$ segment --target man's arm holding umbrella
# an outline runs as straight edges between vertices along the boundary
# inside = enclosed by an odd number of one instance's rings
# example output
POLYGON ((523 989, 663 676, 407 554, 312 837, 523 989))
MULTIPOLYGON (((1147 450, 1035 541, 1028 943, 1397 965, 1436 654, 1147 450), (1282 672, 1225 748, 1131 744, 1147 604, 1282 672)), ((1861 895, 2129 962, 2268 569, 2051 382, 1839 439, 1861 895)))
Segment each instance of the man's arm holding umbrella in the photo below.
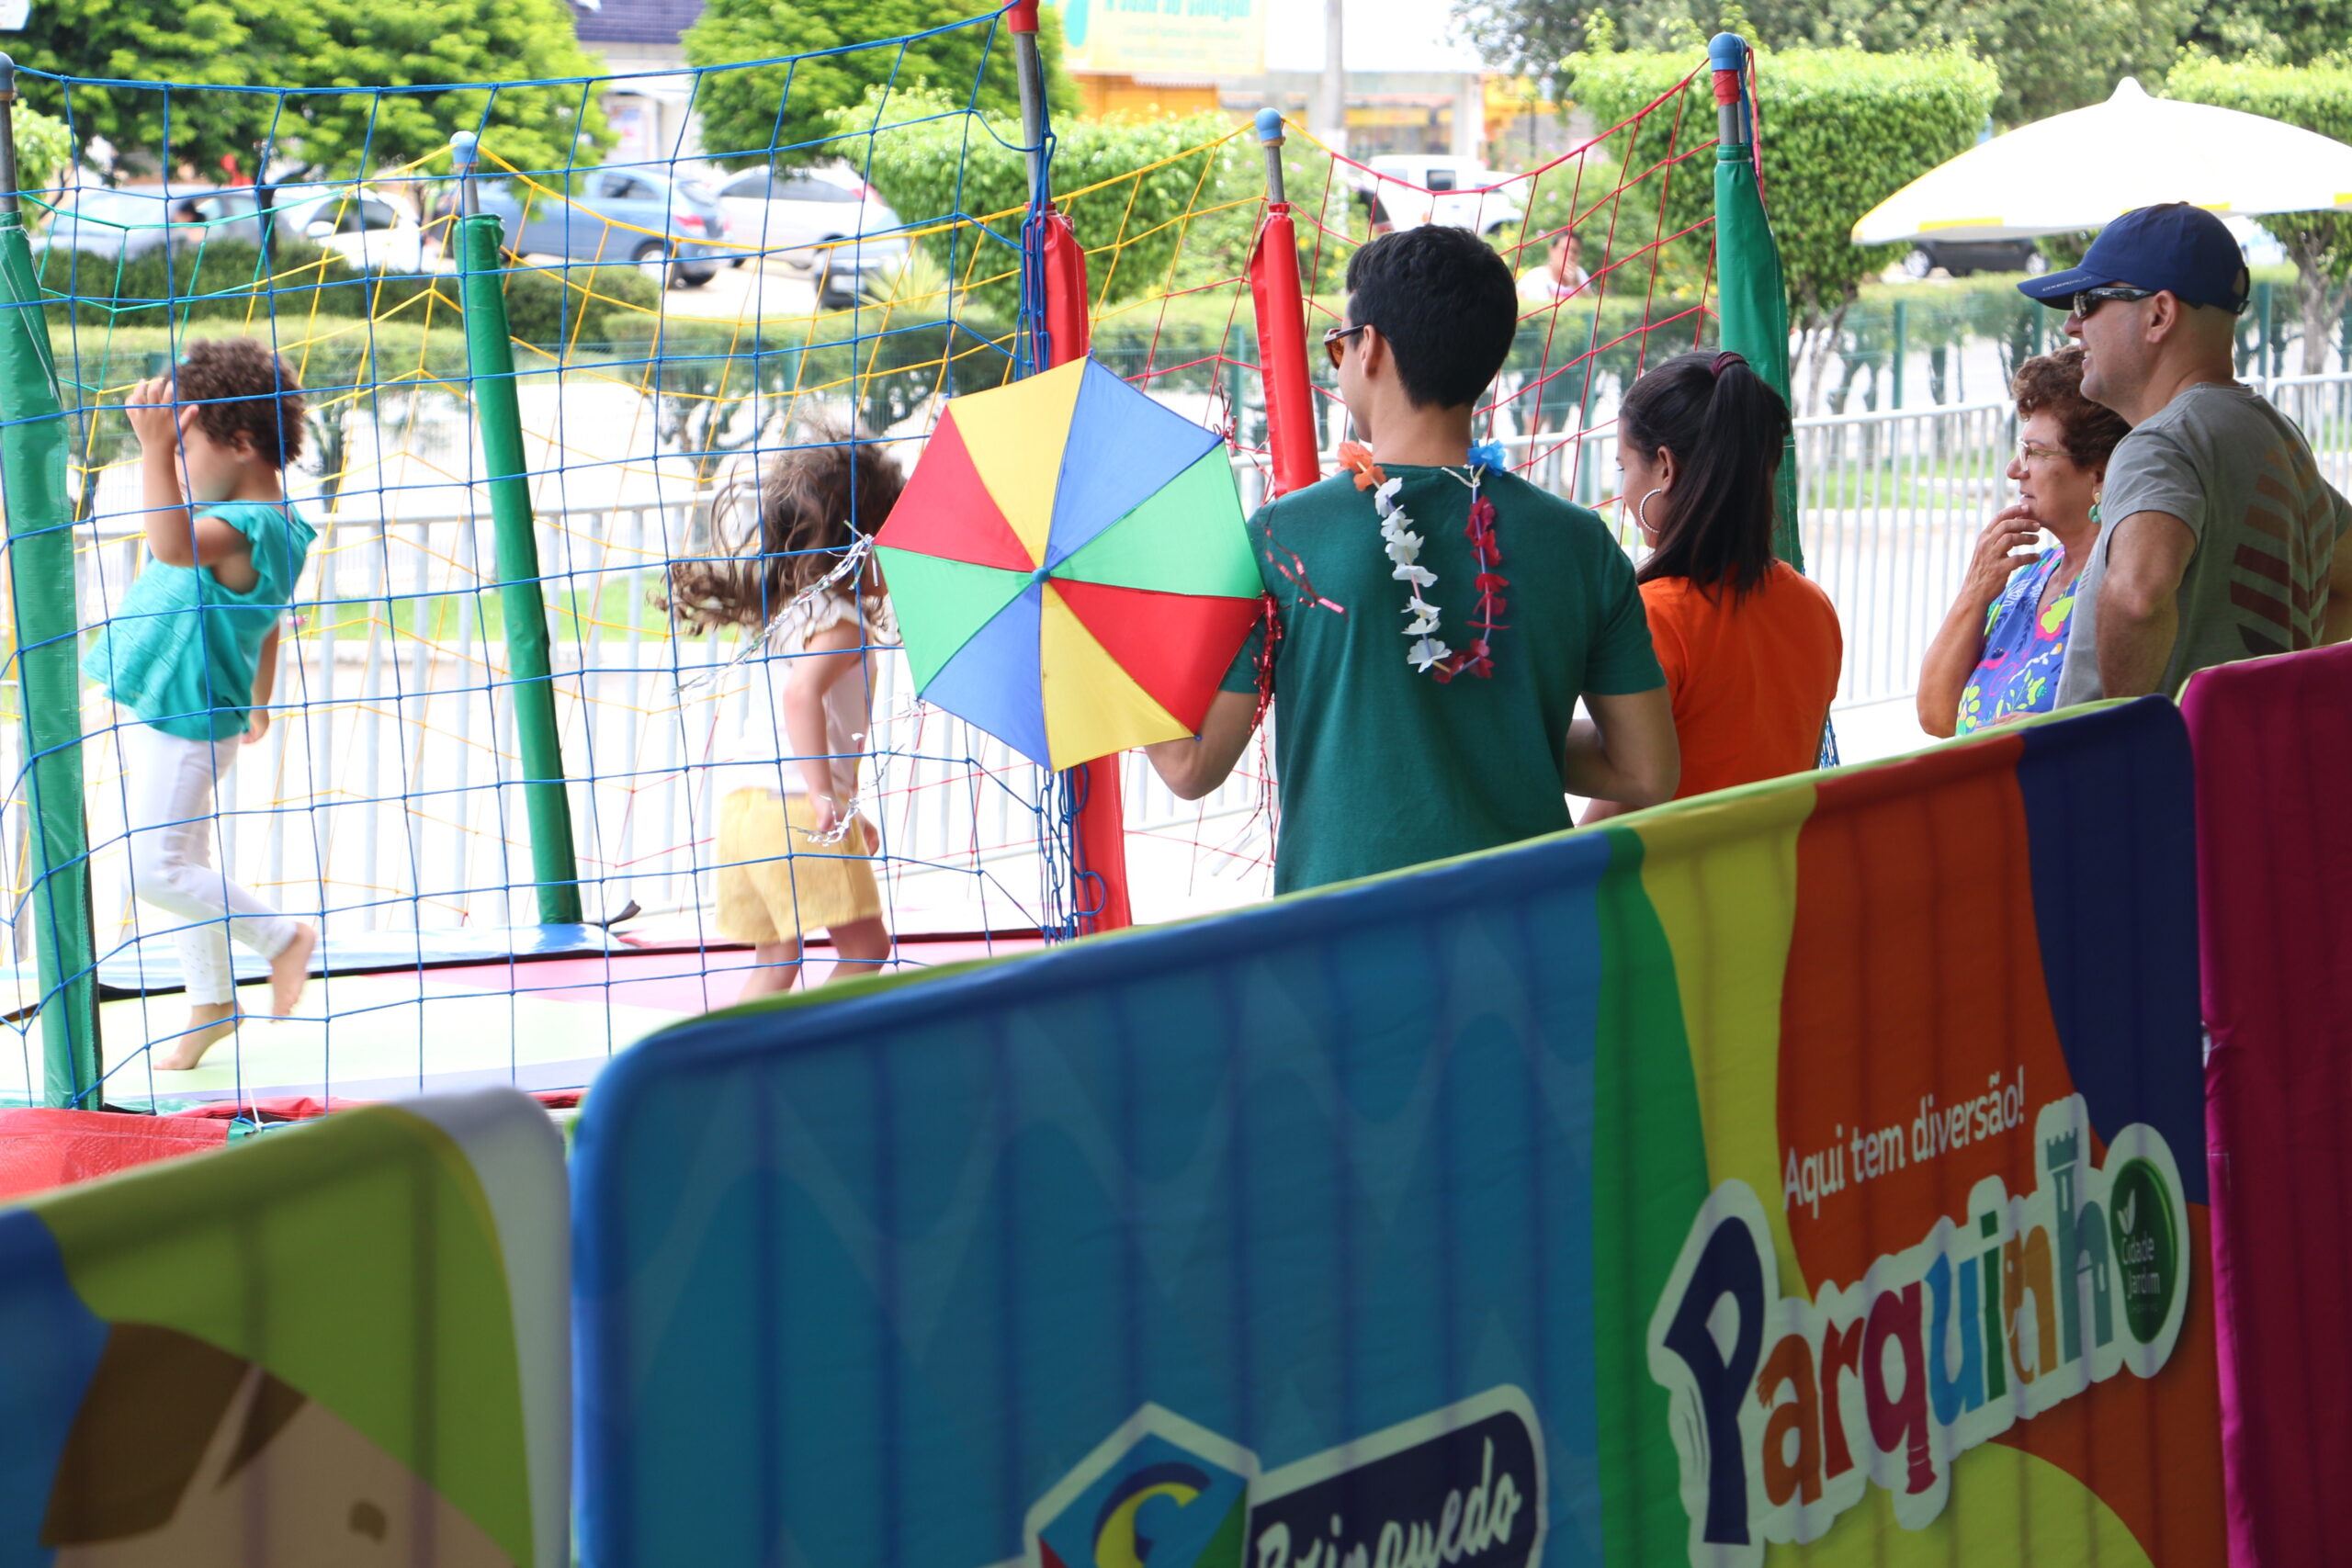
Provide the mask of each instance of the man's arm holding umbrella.
POLYGON ((1222 691, 1213 699, 1197 738, 1181 738, 1150 745, 1143 750, 1171 793, 1185 800, 1198 800, 1214 792, 1227 779, 1242 756, 1256 728, 1260 698, 1256 691, 1222 691))

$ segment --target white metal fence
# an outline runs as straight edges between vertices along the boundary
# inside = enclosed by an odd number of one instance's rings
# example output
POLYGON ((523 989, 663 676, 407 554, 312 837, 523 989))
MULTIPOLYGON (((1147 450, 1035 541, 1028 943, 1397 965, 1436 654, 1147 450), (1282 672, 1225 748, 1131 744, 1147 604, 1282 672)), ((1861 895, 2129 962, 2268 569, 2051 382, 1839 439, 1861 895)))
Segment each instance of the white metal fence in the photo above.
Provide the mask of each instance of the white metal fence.
POLYGON ((1902 697, 1913 692, 1924 650, 1954 599, 1975 537, 2012 490, 2004 473, 2012 457, 2016 423, 2012 406, 1999 403, 1804 420, 1796 428, 1802 539, 1807 572, 1826 589, 1840 613, 1846 654, 1838 705, 1846 706, 1902 697))
MULTIPOLYGON (((335 516, 321 530, 278 680, 278 720, 222 782, 222 851, 238 876, 294 911, 330 917, 340 930, 525 923, 537 918, 485 518, 335 516)), ((541 517, 563 745, 590 918, 608 917, 633 901, 650 911, 690 909, 708 902, 716 813, 714 763, 755 702, 771 701, 758 662, 733 664, 735 637, 674 638, 653 596, 669 558, 685 553, 690 505, 673 502, 541 517)), ((917 704, 902 654, 881 657, 864 795, 877 829, 898 930, 1000 930, 1038 924, 1057 913, 1038 854, 1048 776, 962 721, 917 704)), ((96 915, 102 953, 130 939, 136 927, 123 841, 124 788, 112 705, 91 688, 83 712, 96 915)), ((1175 801, 1136 758, 1127 774, 1134 831, 1161 836, 1250 809, 1259 791, 1244 779, 1199 806, 1175 801)), ((119 601, 143 555, 142 536, 119 526, 94 533, 79 559, 79 601, 93 624, 119 601)))
MULTIPOLYGON (((345 929, 530 922, 529 870, 487 544, 468 516, 378 517, 344 513, 323 527, 278 690, 286 716, 234 771, 222 814, 225 852, 239 876, 345 929)), ((692 909, 709 897, 713 740, 740 721, 755 694, 751 665, 724 671, 731 640, 673 640, 649 595, 665 561, 684 549, 691 503, 673 501, 560 512, 542 518, 564 736, 583 876, 593 884, 592 918, 634 901, 650 909, 692 909)), ((1841 705, 1896 699, 1911 691, 1921 651, 1950 603, 1977 529, 2002 504, 2015 421, 2004 403, 1799 421, 1797 438, 1807 565, 1841 608, 1849 653, 1841 705)), ((1046 776, 984 735, 914 702, 902 657, 883 660, 867 799, 881 833, 899 929, 1000 929, 1035 922, 1051 901, 1038 855, 1046 776)), ((1172 798, 1138 756, 1125 770, 1131 838, 1159 862, 1261 869, 1269 846, 1261 777, 1243 777, 1198 806, 1172 798)), ((122 865, 120 776, 105 699, 92 693, 85 711, 100 948, 128 938, 131 908, 122 865)), ((2352 376, 2281 378, 2270 393, 2307 430, 2331 478, 2352 481, 2352 376)), ((93 624, 119 601, 140 560, 140 538, 118 527, 89 530, 81 559, 79 604, 93 624)), ((1541 437, 1532 478, 1596 500, 1615 483, 1606 431, 1589 437, 1582 455, 1541 437)), ((21 909, 24 859, 20 807, 6 824, 21 909)), ((19 737, 6 728, 10 774, 19 737)))

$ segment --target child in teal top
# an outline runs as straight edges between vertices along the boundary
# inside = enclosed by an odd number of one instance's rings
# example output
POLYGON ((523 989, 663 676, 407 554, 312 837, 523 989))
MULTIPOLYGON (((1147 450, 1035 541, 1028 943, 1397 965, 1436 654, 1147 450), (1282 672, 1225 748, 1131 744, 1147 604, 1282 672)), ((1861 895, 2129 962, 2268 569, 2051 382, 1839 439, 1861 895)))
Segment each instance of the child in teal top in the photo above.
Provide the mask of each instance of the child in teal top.
POLYGON ((238 1013, 226 940, 232 935, 270 961, 275 1013, 288 1017, 300 998, 318 933, 238 885, 212 864, 217 785, 243 746, 266 734, 280 626, 315 534, 286 501, 281 469, 300 455, 304 406, 292 368, 258 341, 231 338, 193 343, 174 373, 141 383, 130 395, 127 412, 141 445, 143 523, 149 553, 141 573, 95 641, 83 667, 135 721, 119 727, 134 896, 185 921, 176 933, 191 1012, 187 1030, 155 1047, 152 1065, 169 1071, 194 1068, 209 1045, 233 1031, 238 1013))

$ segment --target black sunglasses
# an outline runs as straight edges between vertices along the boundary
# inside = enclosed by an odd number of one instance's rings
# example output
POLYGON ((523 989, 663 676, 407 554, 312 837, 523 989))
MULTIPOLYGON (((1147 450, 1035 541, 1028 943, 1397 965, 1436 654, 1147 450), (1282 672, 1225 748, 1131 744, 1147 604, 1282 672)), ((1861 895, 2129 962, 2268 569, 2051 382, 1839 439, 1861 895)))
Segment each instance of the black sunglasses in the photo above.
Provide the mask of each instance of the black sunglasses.
POLYGON ((1370 323, 1362 323, 1346 327, 1334 326, 1327 330, 1321 339, 1332 366, 1337 367, 1341 357, 1341 348, 1346 340, 1366 330, 1370 323))
POLYGON ((2076 292, 2071 297, 2070 312, 2076 320, 2086 320, 2103 303, 2109 300, 2134 301, 2153 298, 2156 291, 2119 285, 2095 288, 2076 292))
MULTIPOLYGON (((2156 291, 2114 284, 2080 291, 2071 296, 2070 306, 2071 313, 2076 321, 2086 319, 2104 302, 2110 299, 2131 301, 2152 298, 2156 291)), ((2243 315, 2247 301, 2241 299, 2221 308, 2229 310, 2233 315, 2243 315)))

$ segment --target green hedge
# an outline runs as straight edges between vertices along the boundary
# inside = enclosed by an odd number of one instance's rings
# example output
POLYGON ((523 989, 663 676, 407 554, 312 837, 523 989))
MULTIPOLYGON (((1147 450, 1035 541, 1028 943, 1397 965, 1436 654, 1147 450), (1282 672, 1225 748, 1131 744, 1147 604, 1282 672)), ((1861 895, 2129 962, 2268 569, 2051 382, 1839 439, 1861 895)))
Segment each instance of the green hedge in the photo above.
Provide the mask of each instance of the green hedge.
MULTIPOLYGON (((53 251, 42 258, 40 280, 53 325, 71 320, 86 325, 162 329, 168 323, 277 322, 280 336, 300 332, 299 323, 318 316, 456 326, 460 310, 456 275, 356 271, 313 242, 277 241, 266 268, 258 245, 224 240, 198 246, 158 247, 119 262, 53 251)), ((621 265, 539 268, 516 265, 506 275, 505 292, 510 334, 522 341, 547 346, 607 338, 616 318, 650 315, 660 308, 661 291, 636 268, 621 265)))
MULTIPOLYGON (((1236 185, 1237 149, 1245 150, 1254 172, 1256 144, 1240 137, 1203 152, 1236 130, 1230 116, 1204 114, 1153 120, 1077 120, 1057 127, 1052 176, 1057 194, 1102 187, 1061 200, 1090 258, 1090 283, 1097 297, 1120 301, 1169 288, 1180 250, 1201 244, 1229 253, 1236 234, 1254 231, 1255 209, 1236 216, 1211 212, 1223 202, 1253 197, 1263 184, 1236 185)), ((900 91, 880 108, 880 128, 859 137, 852 151, 871 183, 908 225, 920 230, 954 220, 1012 213, 978 230, 964 225, 921 237, 918 242, 973 291, 991 314, 1010 318, 1017 309, 1017 247, 1027 187, 1023 156, 1009 144, 1018 134, 1004 125, 958 112, 937 96, 900 91)), ((875 126, 877 108, 872 100, 831 120, 844 136, 875 126)))
MULTIPOLYGON (((1954 50, 1892 56, 1834 49, 1764 54, 1758 66, 1763 175, 1767 202, 1781 252, 1792 313, 1805 328, 1818 327, 1854 299, 1860 285, 1892 260, 1892 247, 1858 247, 1849 240, 1853 222, 1904 185, 1974 144, 1999 88, 1992 68, 1954 50)), ((1690 73, 1674 152, 1712 141, 1716 114, 1702 59, 1692 53, 1619 52, 1571 56, 1566 91, 1600 127, 1628 119, 1690 73)), ((1657 203, 1663 185, 1668 232, 1686 228, 1713 210, 1713 152, 1702 152, 1668 171, 1660 167, 1677 116, 1671 102, 1610 139, 1611 150, 1637 182, 1629 189, 1657 203)))
POLYGON ((364 400, 354 394, 424 379, 461 380, 469 368, 464 335, 452 314, 446 328, 323 316, 301 321, 281 317, 273 334, 269 325, 206 319, 183 327, 66 320, 51 325, 62 397, 69 415, 73 462, 85 470, 84 485, 94 488, 97 470, 130 457, 138 450, 121 406, 133 385, 168 367, 172 355, 194 339, 248 335, 268 341, 292 362, 310 396, 313 418, 308 451, 340 441, 347 417, 364 400))
POLYGON ((242 320, 274 313, 283 319, 317 313, 346 316, 361 313, 347 301, 356 297, 357 277, 313 241, 291 240, 279 243, 266 270, 259 246, 247 241, 218 240, 194 244, 160 244, 126 258, 106 258, 57 247, 36 258, 37 273, 53 321, 65 312, 83 322, 161 327, 171 321, 242 320))
MULTIPOLYGON (((662 300, 659 286, 637 268, 623 265, 537 267, 516 264, 505 274, 504 293, 510 335, 520 341, 547 347, 608 341, 628 320, 653 320, 662 300)), ((459 309, 459 280, 454 274, 368 274, 343 296, 378 319, 398 314, 417 321, 440 320, 459 309)))
POLYGON ((953 323, 933 313, 835 312, 807 321, 765 326, 690 319, 615 318, 609 343, 599 351, 616 361, 617 374, 691 400, 718 403, 757 393, 768 397, 803 394, 822 403, 845 402, 855 387, 859 428, 876 432, 899 424, 935 391, 967 392, 1000 384, 1008 372, 1009 324, 978 304, 960 303, 953 323))

